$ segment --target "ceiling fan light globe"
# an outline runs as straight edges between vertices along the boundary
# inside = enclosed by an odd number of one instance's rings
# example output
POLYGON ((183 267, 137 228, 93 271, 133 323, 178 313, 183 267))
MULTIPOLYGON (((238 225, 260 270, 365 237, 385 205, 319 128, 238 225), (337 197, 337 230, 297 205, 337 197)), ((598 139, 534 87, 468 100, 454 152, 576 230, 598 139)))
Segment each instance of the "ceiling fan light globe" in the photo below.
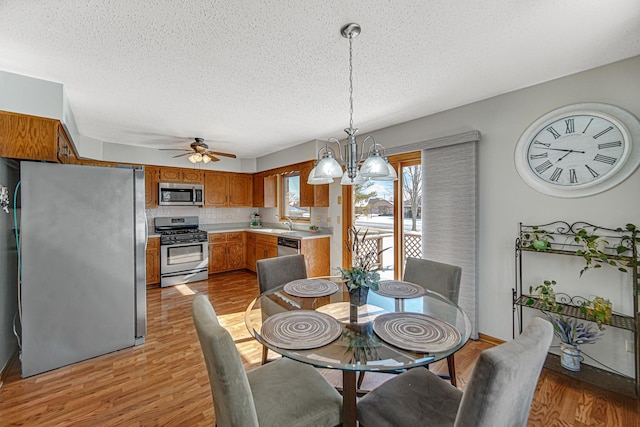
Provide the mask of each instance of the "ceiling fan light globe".
POLYGON ((202 161, 206 164, 210 162, 211 160, 211 159, 208 155, 204 155, 202 158, 202 161))
POLYGON ((188 159, 190 162, 194 164, 198 162, 197 161, 195 157, 195 154, 194 154, 190 156, 189 155, 188 159))

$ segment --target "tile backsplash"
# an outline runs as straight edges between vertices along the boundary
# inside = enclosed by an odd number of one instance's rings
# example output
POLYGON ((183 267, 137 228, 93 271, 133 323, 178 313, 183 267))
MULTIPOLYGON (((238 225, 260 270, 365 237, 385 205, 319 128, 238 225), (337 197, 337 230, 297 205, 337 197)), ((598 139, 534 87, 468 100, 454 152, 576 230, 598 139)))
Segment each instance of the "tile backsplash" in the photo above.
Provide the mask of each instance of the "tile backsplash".
POLYGON ((250 222, 250 215, 259 210, 254 208, 210 208, 161 206, 153 209, 146 209, 148 223, 151 231, 154 226, 154 218, 158 217, 181 216, 198 216, 200 224, 210 224, 241 223, 246 222, 247 226, 250 222))
MULTIPOLYGON (((279 223, 277 216, 278 208, 209 208, 187 207, 162 206, 157 208, 146 209, 148 223, 150 231, 154 229, 154 218, 158 217, 181 216, 198 216, 200 224, 204 225, 213 224, 236 224, 246 222, 247 227, 251 220, 250 218, 252 213, 258 212, 261 216, 263 223, 279 223)), ((311 223, 323 227, 328 227, 328 208, 311 208, 311 223)))

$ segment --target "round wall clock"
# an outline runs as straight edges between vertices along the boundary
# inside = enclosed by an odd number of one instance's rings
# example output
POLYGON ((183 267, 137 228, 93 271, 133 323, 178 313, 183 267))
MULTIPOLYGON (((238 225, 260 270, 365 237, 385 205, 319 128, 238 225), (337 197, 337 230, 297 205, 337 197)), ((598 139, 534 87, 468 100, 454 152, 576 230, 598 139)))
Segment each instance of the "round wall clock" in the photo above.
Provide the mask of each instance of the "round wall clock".
POLYGON ((533 188, 545 194, 560 197, 582 197, 602 192, 622 182, 634 172, 640 163, 640 120, 625 110, 612 105, 597 103, 582 103, 559 108, 540 117, 525 130, 517 143, 515 153, 515 166, 522 179, 533 188))

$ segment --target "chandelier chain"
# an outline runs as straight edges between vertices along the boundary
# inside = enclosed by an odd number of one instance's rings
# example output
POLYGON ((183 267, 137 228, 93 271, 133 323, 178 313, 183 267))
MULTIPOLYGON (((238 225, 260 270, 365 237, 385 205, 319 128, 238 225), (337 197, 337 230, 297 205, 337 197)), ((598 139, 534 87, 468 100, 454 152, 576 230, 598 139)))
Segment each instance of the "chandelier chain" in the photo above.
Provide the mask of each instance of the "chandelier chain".
POLYGON ((353 77, 352 52, 353 36, 351 33, 349 36, 349 81, 350 89, 349 93, 350 99, 350 129, 353 129, 353 77))

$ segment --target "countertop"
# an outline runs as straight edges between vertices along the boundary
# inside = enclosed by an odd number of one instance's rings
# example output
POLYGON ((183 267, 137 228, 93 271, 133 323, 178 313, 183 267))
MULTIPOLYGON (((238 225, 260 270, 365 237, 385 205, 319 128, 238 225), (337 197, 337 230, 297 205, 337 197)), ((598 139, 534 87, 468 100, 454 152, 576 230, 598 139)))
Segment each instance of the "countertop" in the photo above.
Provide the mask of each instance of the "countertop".
MULTIPOLYGON (((323 238, 331 237, 331 233, 327 231, 321 230, 318 233, 314 234, 307 230, 299 230, 295 229, 291 230, 284 228, 266 226, 262 228, 254 228, 247 225, 235 224, 200 224, 199 229, 206 231, 210 234, 214 233, 237 232, 251 232, 276 236, 288 237, 301 240, 323 238)), ((156 233, 150 233, 148 238, 160 237, 160 234, 156 233)))

